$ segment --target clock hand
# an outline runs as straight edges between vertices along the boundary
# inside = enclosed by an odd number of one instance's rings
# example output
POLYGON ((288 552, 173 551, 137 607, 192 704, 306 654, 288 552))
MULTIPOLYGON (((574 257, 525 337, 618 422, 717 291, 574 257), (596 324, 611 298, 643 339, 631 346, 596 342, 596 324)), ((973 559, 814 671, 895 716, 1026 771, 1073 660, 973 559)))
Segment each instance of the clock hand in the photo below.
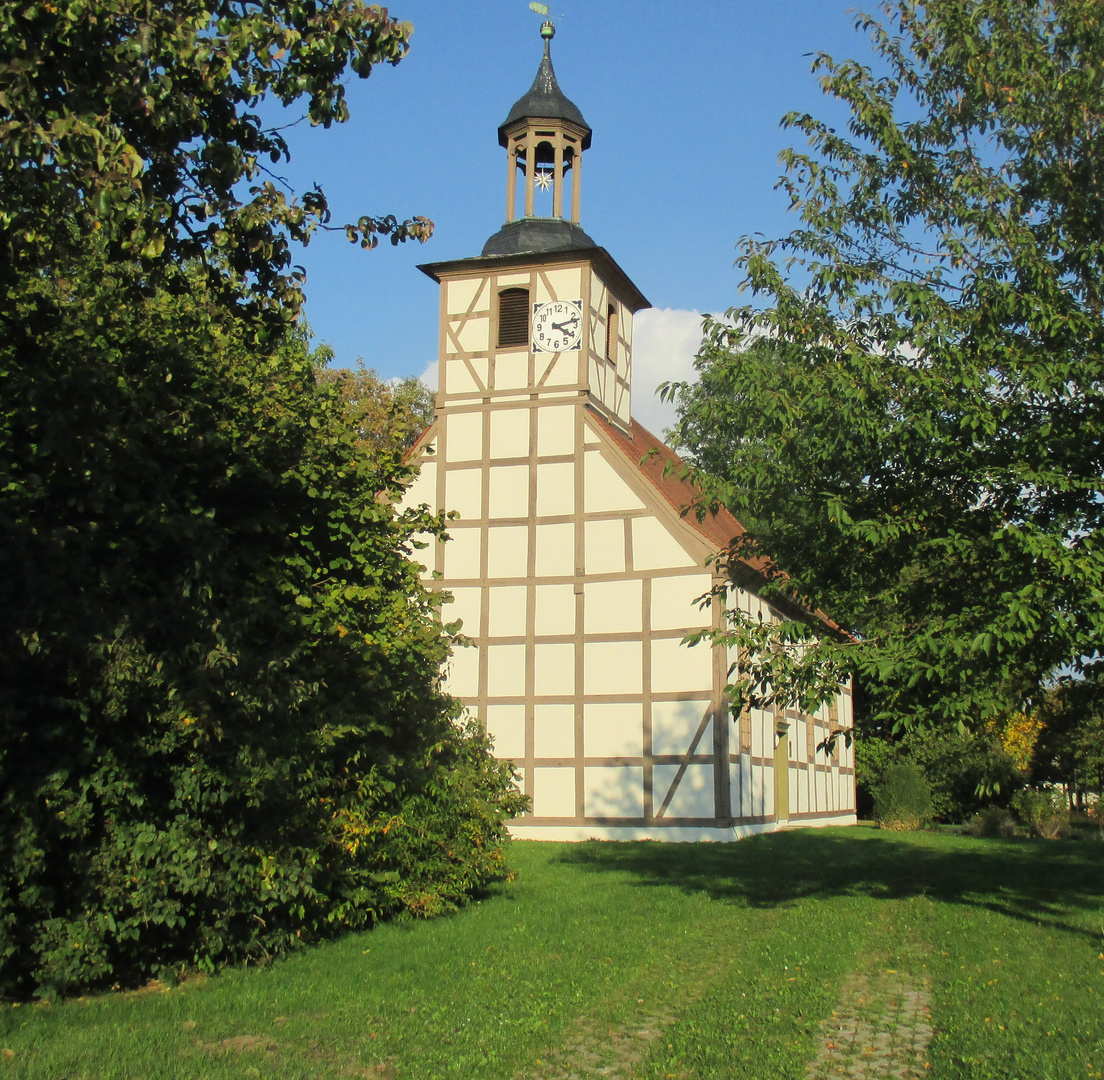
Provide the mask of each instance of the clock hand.
POLYGON ((573 332, 580 322, 578 315, 573 317, 562 322, 551 324, 551 329, 564 333, 568 333, 568 326, 573 332))

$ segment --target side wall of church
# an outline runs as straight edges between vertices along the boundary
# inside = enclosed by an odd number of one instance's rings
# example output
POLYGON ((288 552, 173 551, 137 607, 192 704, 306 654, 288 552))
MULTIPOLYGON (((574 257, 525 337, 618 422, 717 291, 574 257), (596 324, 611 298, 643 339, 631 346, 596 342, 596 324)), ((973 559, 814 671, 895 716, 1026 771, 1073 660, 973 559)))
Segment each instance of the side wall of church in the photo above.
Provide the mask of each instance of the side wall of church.
MULTIPOLYGON (((832 820, 854 814, 854 750, 842 733, 829 745, 830 735, 851 730, 854 721, 850 685, 841 688, 834 702, 823 705, 812 715, 792 709, 783 710, 751 708, 732 720, 734 733, 729 761, 733 817, 755 823, 775 820, 781 809, 775 788, 778 748, 784 731, 788 781, 781 787, 786 818, 793 823, 816 823, 818 819, 832 820)), ((729 602, 751 618, 767 620, 777 618, 766 601, 742 587, 731 592, 729 602)), ((738 677, 737 656, 730 654, 734 678, 738 677)))

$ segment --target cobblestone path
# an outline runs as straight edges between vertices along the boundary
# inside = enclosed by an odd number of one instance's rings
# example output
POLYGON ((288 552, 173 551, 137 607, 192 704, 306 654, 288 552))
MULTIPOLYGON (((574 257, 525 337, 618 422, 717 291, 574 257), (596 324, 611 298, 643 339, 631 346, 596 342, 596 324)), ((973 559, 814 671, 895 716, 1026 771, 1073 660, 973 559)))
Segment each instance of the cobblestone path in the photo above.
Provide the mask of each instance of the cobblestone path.
POLYGON ((932 1037, 929 992, 923 981, 894 969, 852 974, 844 983, 839 1004, 829 1019, 822 1021, 819 1052, 808 1068, 808 1080, 832 1080, 858 1078, 873 1080, 917 1080, 928 1075, 927 1049, 932 1037))
POLYGON ((600 1077, 606 1080, 627 1080, 648 1052, 652 1043, 662 1035, 663 1029, 676 1019, 673 1010, 642 1013, 627 1023, 599 1028, 595 1023, 584 1022, 577 1025, 569 1038, 545 1060, 519 1076, 515 1080, 582 1080, 593 1077, 600 1077))

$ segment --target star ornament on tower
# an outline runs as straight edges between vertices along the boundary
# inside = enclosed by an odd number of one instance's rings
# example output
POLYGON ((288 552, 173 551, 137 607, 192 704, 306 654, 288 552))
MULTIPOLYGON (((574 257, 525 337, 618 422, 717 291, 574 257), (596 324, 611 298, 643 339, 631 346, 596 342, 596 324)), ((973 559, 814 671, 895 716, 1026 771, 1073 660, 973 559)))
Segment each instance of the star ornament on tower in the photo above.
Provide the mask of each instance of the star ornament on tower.
POLYGON ((543 191, 547 191, 551 189, 553 181, 553 176, 550 171, 541 169, 537 171, 534 178, 534 182, 539 189, 543 191))

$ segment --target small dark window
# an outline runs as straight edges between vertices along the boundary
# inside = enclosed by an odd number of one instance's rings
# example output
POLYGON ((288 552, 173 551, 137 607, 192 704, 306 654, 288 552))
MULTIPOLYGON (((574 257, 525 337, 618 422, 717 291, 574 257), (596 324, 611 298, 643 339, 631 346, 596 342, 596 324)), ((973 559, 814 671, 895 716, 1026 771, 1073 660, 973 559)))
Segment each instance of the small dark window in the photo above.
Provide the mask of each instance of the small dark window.
POLYGON ((529 290, 521 288, 510 288, 502 291, 499 296, 498 347, 527 345, 529 341, 529 290))
POLYGON ((607 310, 606 329, 605 357, 608 361, 616 362, 617 354, 618 327, 617 310, 614 305, 609 305, 607 310))

